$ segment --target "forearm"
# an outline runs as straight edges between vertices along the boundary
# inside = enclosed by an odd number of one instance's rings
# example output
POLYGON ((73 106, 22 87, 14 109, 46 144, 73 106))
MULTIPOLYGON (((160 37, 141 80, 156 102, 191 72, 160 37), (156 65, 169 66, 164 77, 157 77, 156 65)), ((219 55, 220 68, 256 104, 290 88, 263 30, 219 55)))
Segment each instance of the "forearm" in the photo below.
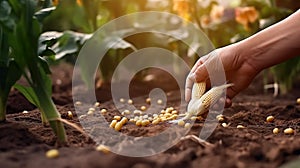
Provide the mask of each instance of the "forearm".
POLYGON ((267 68, 296 56, 300 56, 300 10, 290 16, 284 20, 270 27, 263 30, 247 39, 244 40, 236 44, 237 46, 237 52, 242 58, 242 59, 248 63, 258 71, 267 68))

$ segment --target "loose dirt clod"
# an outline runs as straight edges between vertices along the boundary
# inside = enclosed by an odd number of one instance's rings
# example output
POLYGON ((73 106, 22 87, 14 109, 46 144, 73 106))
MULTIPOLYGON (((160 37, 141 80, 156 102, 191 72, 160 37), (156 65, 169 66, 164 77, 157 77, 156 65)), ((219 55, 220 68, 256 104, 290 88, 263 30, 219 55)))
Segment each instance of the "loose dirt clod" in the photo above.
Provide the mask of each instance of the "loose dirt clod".
POLYGON ((286 128, 284 131, 285 134, 294 134, 294 130, 291 128, 286 128))
POLYGON ((46 152, 46 157, 52 159, 53 158, 57 158, 59 155, 59 151, 56 149, 52 149, 46 152))

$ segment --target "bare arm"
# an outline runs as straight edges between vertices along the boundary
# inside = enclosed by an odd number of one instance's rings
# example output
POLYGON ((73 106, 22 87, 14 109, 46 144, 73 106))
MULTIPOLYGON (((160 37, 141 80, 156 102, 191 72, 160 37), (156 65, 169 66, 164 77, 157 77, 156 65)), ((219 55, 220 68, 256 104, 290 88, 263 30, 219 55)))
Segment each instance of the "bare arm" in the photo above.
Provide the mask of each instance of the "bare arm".
MULTIPOLYGON (((229 82, 234 83, 233 87, 228 88, 227 93, 227 98, 226 102, 227 106, 231 106, 231 99, 241 91, 249 86, 255 76, 264 69, 287 60, 300 54, 300 10, 299 10, 282 21, 269 27, 246 39, 237 43, 221 48, 217 49, 218 56, 222 61, 225 70, 226 78, 229 82)), ((201 57, 194 66, 191 71, 191 75, 187 78, 186 87, 186 100, 189 101, 191 93, 191 87, 194 81, 200 82, 205 81, 208 77, 208 73, 205 67, 205 62, 210 55, 209 53, 208 55, 201 57)))

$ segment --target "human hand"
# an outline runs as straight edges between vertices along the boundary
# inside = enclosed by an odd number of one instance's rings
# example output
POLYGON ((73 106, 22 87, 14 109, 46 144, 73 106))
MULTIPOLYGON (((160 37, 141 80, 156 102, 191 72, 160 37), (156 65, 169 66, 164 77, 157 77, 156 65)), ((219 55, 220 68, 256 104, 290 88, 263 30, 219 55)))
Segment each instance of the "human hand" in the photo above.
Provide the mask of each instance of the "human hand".
POLYGON ((260 69, 251 64, 248 60, 248 56, 240 56, 237 45, 233 44, 216 50, 200 58, 193 67, 191 71, 186 80, 185 98, 188 103, 191 97, 191 90, 194 82, 201 82, 205 81, 207 84, 207 86, 210 86, 209 74, 207 68, 209 65, 209 61, 213 57, 219 57, 217 58, 223 66, 227 83, 233 83, 234 86, 227 88, 226 96, 226 100, 219 100, 221 101, 225 101, 225 107, 230 107, 232 103, 232 99, 241 91, 248 87, 251 82, 256 75, 260 72, 260 69))

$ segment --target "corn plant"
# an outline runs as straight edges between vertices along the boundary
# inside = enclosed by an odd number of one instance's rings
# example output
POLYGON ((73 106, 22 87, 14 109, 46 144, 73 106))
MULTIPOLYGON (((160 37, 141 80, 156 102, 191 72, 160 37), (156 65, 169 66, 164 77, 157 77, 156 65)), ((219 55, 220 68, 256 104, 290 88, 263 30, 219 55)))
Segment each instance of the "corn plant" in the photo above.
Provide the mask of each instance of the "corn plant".
POLYGON ((60 116, 51 98, 51 80, 49 76, 50 72, 48 64, 42 57, 38 55, 38 43, 41 32, 41 26, 40 21, 48 15, 51 11, 51 9, 47 10, 43 10, 36 13, 37 1, 33 0, 2 0, 0 4, 5 4, 6 12, 1 14, 5 19, 0 20, 2 30, 7 38, 11 56, 17 65, 18 69, 27 81, 30 87, 26 87, 21 85, 16 85, 16 88, 20 90, 27 98, 39 108, 42 114, 42 118, 48 122, 58 137, 58 141, 64 144, 67 140, 63 124, 61 121, 60 116))

